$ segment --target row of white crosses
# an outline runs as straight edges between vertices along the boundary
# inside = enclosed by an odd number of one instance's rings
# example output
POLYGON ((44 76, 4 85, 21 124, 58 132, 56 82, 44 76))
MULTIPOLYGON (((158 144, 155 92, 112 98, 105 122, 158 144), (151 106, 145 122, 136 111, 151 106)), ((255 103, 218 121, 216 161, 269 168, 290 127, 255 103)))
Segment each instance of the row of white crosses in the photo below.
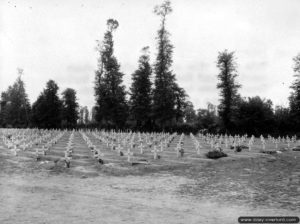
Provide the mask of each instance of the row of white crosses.
POLYGON ((180 138, 175 149, 177 157, 181 157, 179 156, 183 157, 184 152, 183 145, 184 138, 184 134, 181 134, 180 138))
POLYGON ((2 135, 2 139, 4 143, 5 146, 12 151, 15 156, 17 156, 19 151, 25 151, 25 150, 33 147, 34 146, 36 147, 44 142, 47 142, 47 144, 43 146, 43 147, 42 151, 46 151, 50 146, 54 140, 52 142, 51 139, 54 135, 56 135, 61 132, 55 131, 51 131, 34 129, 9 129, 6 131, 1 131, 2 135))
POLYGON ((158 138, 158 136, 152 133, 153 134, 147 135, 145 135, 145 141, 148 146, 148 150, 149 149, 152 154, 153 152, 153 159, 156 160, 159 158, 160 158, 159 151, 163 151, 164 150, 162 146, 159 150, 157 146, 158 142, 160 142, 161 138, 158 138))
POLYGON ((58 140, 62 138, 65 133, 65 132, 56 131, 52 133, 48 133, 48 135, 41 137, 43 138, 38 138, 35 142, 36 148, 35 150, 36 160, 38 160, 42 157, 41 156, 47 155, 45 154, 52 148, 54 144, 57 144, 58 140), (41 148, 37 147, 38 144, 41 144, 41 148), (43 141, 45 141, 45 144, 42 144, 43 141))
POLYGON ((265 151, 266 147, 266 142, 263 136, 261 134, 260 138, 262 146, 262 150, 265 151))
MULTIPOLYGON (((243 135, 241 136, 237 135, 233 136, 229 135, 216 135, 208 134, 204 135, 199 133, 200 140, 209 145, 211 149, 221 149, 223 144, 227 150, 232 146, 236 150, 238 146, 247 145, 250 152, 251 151, 255 141, 253 134, 249 140, 248 135, 243 135)), ((155 134, 153 133, 143 134, 137 133, 138 144, 141 154, 143 154, 145 148, 143 143, 145 143, 154 155, 156 159, 159 151, 158 149, 160 146, 160 151, 163 151, 164 148, 166 148, 167 142, 166 144, 167 137, 164 137, 165 134, 155 134)), ((279 141, 286 142, 289 148, 292 142, 296 142, 296 138, 294 135, 292 138, 286 137, 288 138, 282 138, 276 139, 268 136, 268 140, 274 140, 278 146, 279 141)), ((201 146, 199 140, 197 144, 197 142, 193 139, 196 149, 197 153, 199 154, 200 146, 201 146)), ((133 139, 129 137, 128 139, 132 140, 128 144, 125 137, 123 141, 123 146, 127 144, 132 145, 133 139)), ((262 145, 263 149, 265 149, 266 141, 262 136, 260 141, 262 145)), ((180 148, 180 144, 174 149, 178 152, 180 148)), ((121 146, 118 147, 121 148, 121 146)))
POLYGON ((252 135, 248 142, 248 148, 250 152, 252 149, 253 144, 254 144, 255 139, 254 135, 252 135))
MULTIPOLYGON (((148 145, 151 146, 153 145, 153 149, 150 148, 152 147, 149 147, 151 151, 153 154, 153 159, 156 160, 159 158, 160 158, 159 151, 162 152, 168 145, 168 144, 171 140, 172 139, 167 140, 164 145, 163 142, 164 142, 163 140, 165 136, 164 137, 162 133, 162 136, 154 135, 153 132, 151 136, 150 134, 150 140, 148 140, 148 145), (158 149, 158 148, 158 143, 160 147, 160 149, 158 149), (151 142, 152 139, 152 144, 151 142)), ((147 137, 149 136, 146 136, 146 140, 147 142, 147 137)))
MULTIPOLYGON (((237 135, 233 136, 227 136, 207 134, 205 135, 200 133, 199 136, 200 140, 210 145, 211 150, 212 149, 223 145, 221 144, 225 143, 225 148, 228 149, 230 145, 235 149, 239 146, 240 146, 246 142, 247 142, 248 147, 249 151, 251 151, 255 141, 255 137, 252 135, 250 139, 248 141, 248 136, 246 135, 241 136, 237 135)), ((269 135, 268 135, 267 139, 265 138, 261 135, 259 139, 259 144, 260 144, 263 151, 267 150, 266 149, 266 145, 267 143, 271 143, 275 144, 276 151, 278 148, 278 144, 283 143, 283 144, 287 144, 287 148, 290 149, 293 143, 294 147, 295 147, 297 140, 296 136, 288 137, 290 136, 275 138, 269 135)))
POLYGON ((133 135, 129 135, 128 141, 129 145, 129 147, 127 147, 127 161, 130 162, 131 162, 132 157, 133 159, 134 153, 130 150, 133 150, 135 147, 134 138, 135 140, 135 133, 131 134, 133 135))
POLYGON ((215 135, 207 134, 205 135, 201 133, 199 135, 200 142, 201 140, 204 144, 208 144, 212 150, 214 148, 215 142, 217 137, 215 135))
MULTIPOLYGON (((105 144, 106 144, 106 146, 112 150, 117 150, 120 156, 121 155, 122 157, 123 153, 122 151, 123 147, 121 147, 120 138, 117 141, 117 137, 115 133, 113 132, 111 135, 103 131, 99 132, 95 131, 97 132, 92 132, 92 136, 102 143, 105 144)), ((100 155, 100 150, 98 154, 100 155)))
MULTIPOLYGON (((288 136, 284 137, 280 137, 280 135, 277 139, 271 136, 269 134, 267 138, 269 143, 274 144, 275 144, 275 148, 277 151, 279 143, 280 144, 286 144, 288 149, 292 148, 291 147, 291 143, 295 147, 297 141, 297 137, 295 136, 290 137, 288 136)), ((266 144, 267 142, 261 134, 260 138, 262 146, 262 147, 263 152, 266 148, 266 144)))
POLYGON ((200 153, 200 150, 202 147, 200 143, 192 133, 190 133, 190 136, 195 147, 196 152, 199 156, 200 153))
POLYGON ((133 134, 130 139, 129 146, 127 149, 127 161, 130 162, 131 162, 131 159, 134 155, 135 154, 131 151, 135 146, 134 140, 135 134, 133 134))
POLYGON ((138 146, 140 150, 140 154, 143 154, 144 152, 143 139, 142 141, 141 133, 138 133, 138 146))
POLYGON ((36 138, 37 134, 35 133, 35 129, 34 131, 30 131, 29 129, 9 129, 6 131, 2 131, 2 140, 4 144, 8 149, 12 149, 12 151, 18 149, 19 151, 21 147, 24 151, 27 147, 28 146, 24 144, 27 142, 29 138, 30 140, 36 138))
POLYGON ((72 159, 72 155, 74 148, 74 142, 73 144, 74 136, 74 131, 72 131, 70 135, 68 140, 67 145, 64 152, 64 160, 67 168, 71 167, 70 166, 71 161, 72 159))
POLYGON ((230 144, 231 142, 234 149, 234 150, 238 149, 236 148, 241 146, 246 142, 247 136, 244 135, 244 136, 235 135, 233 138, 233 136, 229 136, 229 138, 230 144))
MULTIPOLYGON (((199 133, 199 137, 200 141, 204 142, 204 143, 209 145, 211 150, 221 150, 223 144, 225 147, 225 149, 229 149, 231 145, 236 151, 236 148, 240 146, 246 142, 247 136, 245 135, 241 136, 237 135, 233 136, 229 135, 221 135, 205 134, 199 133)), ((199 144, 195 142, 195 140, 194 139, 194 144, 199 144)))
POLYGON ((96 144, 93 143, 90 139, 84 132, 80 131, 81 134, 85 142, 88 146, 88 147, 91 151, 93 153, 93 157, 100 163, 103 164, 103 160, 101 159, 105 156, 104 155, 96 145, 96 144))
MULTIPOLYGON (((154 160, 158 159, 160 156, 158 154, 159 150, 157 149, 156 144, 159 144, 160 146, 160 151, 162 152, 164 149, 165 148, 169 147, 171 143, 175 138, 177 135, 177 133, 174 133, 170 135, 168 134, 162 134, 162 135, 158 140, 157 142, 153 142, 155 143, 152 150, 150 151, 154 154, 153 155, 154 160)), ((181 140, 182 142, 183 138, 182 136, 180 140, 180 146, 181 144, 181 140)), ((176 148, 175 149, 176 151, 176 148)))
POLYGON ((278 148, 278 144, 280 143, 287 144, 288 149, 292 148, 291 147, 291 145, 292 143, 294 148, 295 146, 297 141, 297 137, 296 136, 292 136, 291 138, 288 136, 285 137, 287 138, 281 137, 276 138, 278 139, 272 138, 272 142, 274 142, 276 146, 276 150, 278 148))
MULTIPOLYGON (((134 154, 132 150, 134 149, 136 145, 135 140, 136 134, 130 132, 127 137, 124 138, 122 142, 123 142, 123 148, 127 147, 127 161, 130 162, 131 162, 134 157, 134 154)), ((137 137, 138 139, 139 144, 140 142, 139 148, 140 146, 140 153, 143 154, 144 152, 144 148, 142 144, 142 140, 141 135, 139 132, 137 137)), ((120 151, 120 143, 118 147, 120 151)))
POLYGON ((144 144, 148 146, 148 148, 153 154, 154 159, 159 158, 158 152, 164 150, 164 148, 168 147, 170 143, 174 138, 176 134, 171 135, 163 133, 158 134, 156 133, 135 133, 131 132, 127 133, 121 132, 120 133, 114 132, 105 132, 101 131, 100 133, 98 132, 93 133, 94 137, 98 139, 112 149, 116 149, 120 155, 124 155, 123 149, 127 149, 127 153, 126 153, 129 163, 134 155, 132 151, 137 145, 142 155, 147 148, 144 144))
POLYGON ((120 133, 118 136, 116 133, 116 137, 115 139, 117 146, 117 150, 119 154, 119 155, 123 156, 124 155, 123 148, 125 151, 127 147, 127 154, 126 152, 127 157, 127 161, 130 162, 131 162, 134 155, 135 154, 131 151, 135 148, 135 144, 136 145, 134 141, 135 139, 135 133, 130 132, 128 133, 120 133))
POLYGON ((279 141, 277 142, 281 143, 296 142, 297 140, 297 136, 295 135, 291 137, 288 136, 284 137, 279 136, 278 138, 275 138, 270 135, 268 135, 268 138, 269 142, 275 143, 275 141, 279 141))
MULTIPOLYGON (((94 132, 90 132, 94 138, 95 138, 112 150, 117 150, 118 154, 121 156, 125 155, 124 154, 123 149, 127 148, 127 154, 126 152, 128 162, 131 162, 131 160, 134 154, 133 155, 132 149, 134 149, 136 145, 135 140, 135 138, 136 134, 131 132, 127 133, 121 132, 118 133, 113 131, 111 132, 99 131, 101 132, 96 131, 94 132)), ((91 147, 96 148, 94 145, 91 147)), ((140 137, 140 132, 138 136, 140 137)), ((98 153, 96 154, 101 154, 99 153, 98 153)))
POLYGON ((130 133, 126 133, 120 132, 122 133, 110 132, 101 132, 100 135, 94 134, 94 136, 100 140, 102 142, 106 143, 106 146, 112 150, 114 150, 116 149, 119 155, 122 156, 124 155, 123 149, 127 148, 127 154, 126 152, 128 162, 131 162, 132 158, 134 154, 131 150, 135 147, 135 143, 134 141, 135 137, 135 133, 129 132, 130 133))

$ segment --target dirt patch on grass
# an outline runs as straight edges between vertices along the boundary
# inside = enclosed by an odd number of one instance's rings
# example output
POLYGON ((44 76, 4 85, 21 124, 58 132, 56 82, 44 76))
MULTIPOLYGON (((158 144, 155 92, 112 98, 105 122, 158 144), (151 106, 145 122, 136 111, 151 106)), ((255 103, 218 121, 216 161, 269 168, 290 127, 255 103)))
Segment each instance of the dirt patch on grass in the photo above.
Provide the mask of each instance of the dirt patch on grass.
POLYGON ((300 215, 300 182, 300 152, 285 152, 281 154, 269 155, 254 153, 229 153, 229 157, 216 160, 209 160, 205 159, 197 161, 185 159, 180 163, 158 161, 149 165, 143 164, 133 166, 125 161, 101 165, 96 163, 91 164, 78 163, 66 169, 62 160, 56 163, 52 161, 36 161, 32 159, 12 156, 8 153, 0 153, 0 223, 14 224, 19 223, 226 223, 237 223, 238 216, 247 215, 300 215))
POLYGON ((201 167, 194 166, 183 173, 176 172, 177 175, 183 175, 194 180, 194 184, 183 184, 180 188, 179 193, 186 194, 201 199, 206 199, 220 203, 233 203, 239 205, 246 205, 256 208, 260 207, 286 209, 293 211, 299 211, 300 205, 300 154, 289 152, 283 154, 279 154, 272 156, 259 158, 241 159, 233 161, 219 161, 216 163, 209 163, 201 167))

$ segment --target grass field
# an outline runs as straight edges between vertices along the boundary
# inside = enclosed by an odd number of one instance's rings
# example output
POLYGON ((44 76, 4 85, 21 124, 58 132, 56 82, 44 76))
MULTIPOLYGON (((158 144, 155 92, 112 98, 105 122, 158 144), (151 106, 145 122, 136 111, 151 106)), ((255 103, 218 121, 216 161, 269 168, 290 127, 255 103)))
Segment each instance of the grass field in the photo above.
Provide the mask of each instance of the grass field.
MULTIPOLYGON (((35 158, 34 148, 19 152, 17 157, 0 142, 0 223, 142 223, 237 223, 238 216, 254 215, 275 216, 300 215, 300 152, 288 150, 281 153, 272 155, 260 153, 261 148, 258 139, 250 152, 247 148, 241 152, 235 152, 229 149, 225 150, 228 156, 217 160, 210 160, 205 157, 205 153, 209 151, 209 145, 204 143, 199 156, 196 152, 190 136, 185 136, 184 141, 185 155, 178 158, 174 149, 179 139, 179 135, 172 141, 170 147, 159 153, 161 159, 153 160, 153 153, 148 149, 141 155, 137 147, 133 151, 134 156, 132 161, 144 159, 150 163, 133 165, 127 161, 127 156, 119 156, 117 152, 98 141, 91 134, 87 133, 90 138, 101 150, 103 154, 104 166, 98 163, 79 132, 74 133, 74 151, 70 168, 65 168, 63 161, 55 162, 64 156, 64 149, 70 136, 70 132, 66 132, 63 136, 39 162, 35 158)), ((265 148, 271 151, 274 147, 270 142, 265 148)), ((282 143, 278 148, 287 147, 282 143)))

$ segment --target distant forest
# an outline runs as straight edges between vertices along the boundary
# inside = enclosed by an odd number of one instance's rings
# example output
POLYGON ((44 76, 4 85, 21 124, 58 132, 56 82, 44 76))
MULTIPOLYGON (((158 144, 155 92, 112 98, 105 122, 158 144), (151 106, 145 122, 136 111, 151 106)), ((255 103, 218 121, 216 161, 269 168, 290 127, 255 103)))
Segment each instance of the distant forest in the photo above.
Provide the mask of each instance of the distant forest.
POLYGON ((216 91, 219 91, 219 105, 208 104, 207 108, 195 109, 186 92, 177 82, 175 74, 172 70, 172 56, 174 47, 169 38, 170 34, 166 27, 167 19, 172 10, 170 1, 166 1, 162 4, 154 7, 154 14, 160 17, 160 25, 156 35, 157 44, 155 64, 150 65, 149 47, 141 47, 141 54, 137 64, 137 69, 132 75, 132 84, 127 92, 123 82, 123 74, 120 70, 120 65, 114 54, 114 40, 113 36, 119 25, 118 21, 114 19, 107 19, 107 28, 102 41, 97 42, 98 66, 95 76, 94 89, 95 105, 90 112, 86 107, 80 107, 77 101, 76 90, 67 87, 59 96, 59 85, 53 80, 49 80, 44 88, 34 103, 30 103, 26 92, 25 85, 22 79, 23 69, 18 69, 18 78, 7 90, 1 93, 0 108, 0 127, 13 128, 43 128, 47 129, 74 128, 89 128, 143 131, 195 132, 202 131, 217 133, 260 135, 271 134, 277 136, 300 134, 300 53, 294 57, 294 71, 295 81, 290 85, 291 91, 288 107, 276 106, 275 110, 271 100, 255 96, 246 98, 240 95, 239 91, 242 87, 236 80, 238 73, 235 52, 226 50, 219 52, 216 65, 219 70, 217 75, 216 91))

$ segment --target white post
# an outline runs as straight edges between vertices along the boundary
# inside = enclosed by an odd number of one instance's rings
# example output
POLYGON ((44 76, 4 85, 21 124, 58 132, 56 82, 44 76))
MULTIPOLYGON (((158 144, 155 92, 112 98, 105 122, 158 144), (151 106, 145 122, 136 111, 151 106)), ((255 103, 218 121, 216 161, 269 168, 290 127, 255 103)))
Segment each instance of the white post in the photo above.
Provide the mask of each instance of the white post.
POLYGON ((143 154, 143 144, 141 142, 140 147, 140 153, 143 154))

